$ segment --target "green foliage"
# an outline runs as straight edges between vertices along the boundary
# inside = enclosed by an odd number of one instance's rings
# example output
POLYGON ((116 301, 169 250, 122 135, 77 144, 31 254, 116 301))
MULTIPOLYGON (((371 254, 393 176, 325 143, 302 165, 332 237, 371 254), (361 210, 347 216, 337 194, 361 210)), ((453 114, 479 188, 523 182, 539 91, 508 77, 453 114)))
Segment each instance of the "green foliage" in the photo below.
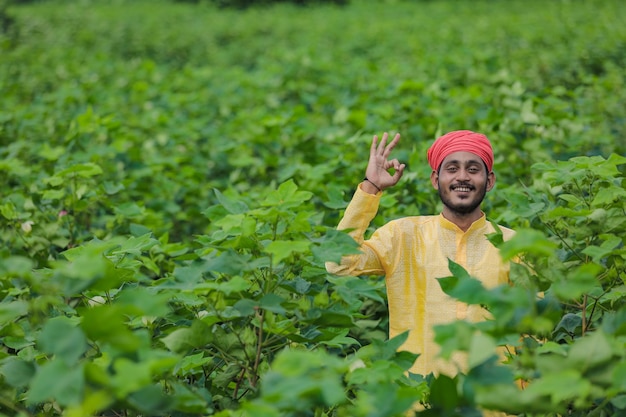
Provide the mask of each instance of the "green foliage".
POLYGON ((285 4, 236 11, 217 8, 213 3, 95 1, 0 2, 0 323, 0 415, 35 416, 147 415, 180 416, 404 416, 416 412, 436 416, 477 416, 490 409, 526 415, 626 415, 625 165, 625 9, 619 1, 557 2, 354 2, 340 9, 329 4, 303 8, 285 4), (455 377, 407 374, 415 355, 397 351, 406 334, 388 341, 384 283, 378 278, 330 277, 323 264, 358 250, 350 237, 334 229, 365 167, 370 136, 386 130, 403 133, 395 155, 409 166, 400 186, 386 192, 373 227, 398 216, 437 212, 440 202, 430 187, 424 151, 438 133, 459 128, 479 129, 494 140, 498 181, 484 208, 489 217, 518 231, 511 241, 489 236, 511 265, 513 285, 486 290, 458 265, 450 264, 451 276, 439 280, 444 291, 463 302, 485 306, 493 318, 483 323, 454 322, 436 329, 442 355, 466 351, 469 368, 455 377))

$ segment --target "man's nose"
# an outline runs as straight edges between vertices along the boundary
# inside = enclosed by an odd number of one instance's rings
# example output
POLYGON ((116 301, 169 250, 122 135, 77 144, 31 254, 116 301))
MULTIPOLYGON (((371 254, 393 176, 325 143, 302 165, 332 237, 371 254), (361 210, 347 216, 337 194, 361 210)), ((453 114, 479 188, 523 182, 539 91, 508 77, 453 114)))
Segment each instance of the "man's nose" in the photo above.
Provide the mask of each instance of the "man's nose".
POLYGON ((469 171, 465 169, 461 169, 457 172, 459 172, 458 180, 469 180, 470 178, 469 171))

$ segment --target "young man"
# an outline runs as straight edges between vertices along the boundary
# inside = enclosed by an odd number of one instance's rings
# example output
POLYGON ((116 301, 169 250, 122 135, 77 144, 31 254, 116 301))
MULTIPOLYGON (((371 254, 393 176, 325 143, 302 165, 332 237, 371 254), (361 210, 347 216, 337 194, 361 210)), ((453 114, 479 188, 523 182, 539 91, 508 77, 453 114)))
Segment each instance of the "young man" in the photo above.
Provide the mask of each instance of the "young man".
MULTIPOLYGON (((364 239, 365 231, 377 212, 382 191, 397 184, 406 166, 389 156, 401 137, 398 133, 388 145, 388 133, 383 135, 379 144, 377 135, 373 137, 365 180, 360 183, 338 226, 339 230, 352 229, 349 234, 360 244, 361 254, 345 256, 340 264, 326 263, 327 271, 340 275, 385 275, 389 309, 389 338, 409 330, 409 337, 401 349, 421 354, 409 371, 424 375, 429 373, 453 375, 465 369, 463 357, 459 354, 447 362, 437 357, 439 349, 434 340, 433 326, 459 319, 474 321, 486 319, 487 313, 478 306, 468 306, 449 297, 441 290, 437 278, 450 276, 448 258, 459 264, 474 277, 480 279, 485 287, 490 288, 508 282, 509 265, 501 260, 498 251, 484 236, 496 232, 491 223, 487 222, 480 206, 487 192, 493 188, 496 178, 493 170, 493 151, 487 136, 467 130, 451 132, 438 138, 428 150, 428 161, 432 169, 430 180, 443 202, 443 211, 438 215, 407 217, 392 221, 377 229, 368 240, 364 239)), ((505 241, 513 235, 512 230, 500 226, 505 241)))

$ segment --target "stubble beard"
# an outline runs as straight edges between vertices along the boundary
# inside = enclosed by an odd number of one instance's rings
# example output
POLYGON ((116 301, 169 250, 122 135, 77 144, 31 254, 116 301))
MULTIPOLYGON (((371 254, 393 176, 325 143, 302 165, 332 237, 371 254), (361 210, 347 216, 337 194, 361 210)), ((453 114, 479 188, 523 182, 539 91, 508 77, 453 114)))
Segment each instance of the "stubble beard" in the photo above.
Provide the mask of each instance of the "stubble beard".
MULTIPOLYGON (((468 204, 456 204, 442 192, 442 187, 439 185, 438 190, 439 196, 444 206, 448 208, 451 212, 460 216, 464 216, 468 214, 473 213, 481 204, 485 197, 487 190, 487 181, 483 187, 479 189, 480 193, 477 198, 472 201, 468 204)), ((453 192, 449 187, 447 191, 453 192)))

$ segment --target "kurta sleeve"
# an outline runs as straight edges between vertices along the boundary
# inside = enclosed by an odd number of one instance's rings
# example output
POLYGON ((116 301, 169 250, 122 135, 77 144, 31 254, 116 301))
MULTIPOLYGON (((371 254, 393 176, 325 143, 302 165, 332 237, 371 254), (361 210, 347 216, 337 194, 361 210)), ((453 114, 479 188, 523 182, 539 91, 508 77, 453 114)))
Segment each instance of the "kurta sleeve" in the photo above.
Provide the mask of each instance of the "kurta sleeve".
POLYGON ((365 233, 370 223, 376 215, 381 197, 381 192, 374 195, 364 192, 359 185, 351 201, 346 209, 345 213, 337 228, 339 230, 349 230, 348 233, 360 246, 361 254, 351 255, 344 256, 339 264, 332 262, 326 262, 326 268, 328 272, 338 275, 357 275, 376 274, 380 275, 384 274, 384 270, 380 260, 374 248, 365 241, 365 233))

